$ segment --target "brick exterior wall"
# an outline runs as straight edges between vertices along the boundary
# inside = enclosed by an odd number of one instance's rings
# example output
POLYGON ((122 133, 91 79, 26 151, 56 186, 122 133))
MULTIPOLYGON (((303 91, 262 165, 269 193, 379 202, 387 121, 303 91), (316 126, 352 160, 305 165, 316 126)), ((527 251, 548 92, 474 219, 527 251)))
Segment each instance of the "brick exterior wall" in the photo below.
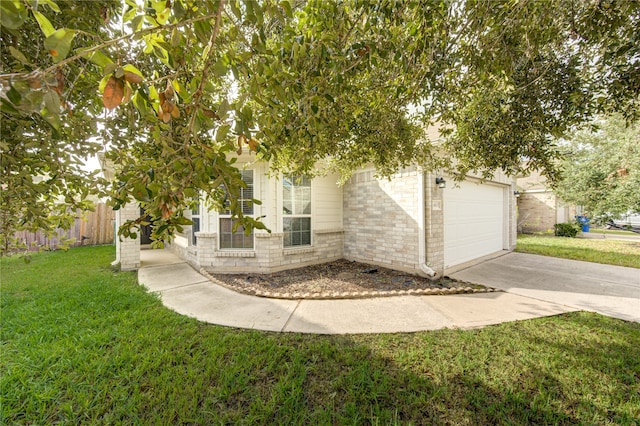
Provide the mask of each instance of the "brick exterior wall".
POLYGON ((375 171, 369 170, 358 172, 346 183, 343 189, 344 257, 350 260, 390 267, 395 269, 415 272, 419 271, 418 244, 419 233, 418 216, 418 172, 414 166, 395 174, 391 180, 374 178, 375 171))
POLYGON ((565 205, 553 192, 548 186, 545 177, 540 174, 540 172, 535 171, 526 176, 518 176, 517 185, 520 195, 517 201, 517 231, 522 233, 543 232, 553 232, 555 223, 571 222, 576 214, 576 206, 570 205, 565 205))
MULTIPOLYGON (((140 266, 140 235, 138 232, 137 239, 132 239, 128 238, 124 240, 121 236, 116 238, 116 260, 112 263, 115 265, 119 265, 120 269, 124 271, 137 270, 140 266)), ((131 203, 126 205, 116 212, 116 224, 117 228, 128 220, 136 220, 140 215, 140 209, 138 205, 134 203, 131 203)))
MULTIPOLYGON (((192 265, 206 270, 213 273, 240 273, 244 272, 265 273, 271 273, 293 268, 328 262, 343 258, 343 250, 344 242, 342 229, 322 230, 313 232, 313 245, 293 248, 283 248, 283 233, 270 233, 260 232, 255 234, 255 250, 218 250, 217 233, 198 233, 197 258, 196 262, 187 258, 192 265)), ((181 255, 181 249, 175 245, 170 247, 181 255)))
POLYGON ((522 193, 518 200, 518 219, 521 231, 522 233, 537 232, 544 232, 553 230, 556 222, 556 196, 551 192, 540 192, 536 193, 522 193))

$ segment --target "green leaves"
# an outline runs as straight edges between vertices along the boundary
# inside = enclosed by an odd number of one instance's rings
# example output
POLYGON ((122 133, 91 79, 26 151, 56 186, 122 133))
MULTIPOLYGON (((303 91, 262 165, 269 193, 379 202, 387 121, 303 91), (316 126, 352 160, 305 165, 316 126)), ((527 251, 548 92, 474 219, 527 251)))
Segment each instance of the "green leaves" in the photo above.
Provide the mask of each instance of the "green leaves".
POLYGON ((615 115, 594 122, 582 129, 573 133, 570 138, 561 145, 564 154, 561 163, 562 172, 560 181, 555 182, 554 190, 566 202, 582 206, 592 216, 603 216, 607 218, 632 211, 640 212, 640 195, 638 191, 640 184, 640 128, 638 124, 627 126, 621 115, 615 115))
POLYGON ((29 60, 26 57, 22 52, 12 46, 9 46, 9 51, 14 58, 15 58, 24 64, 30 64, 29 60))
MULTIPOLYGON (((110 64, 113 64, 113 61, 100 50, 93 50, 95 51, 87 52, 85 56, 88 60, 104 69, 110 64)), ((78 52, 81 53, 87 50, 87 48, 78 49, 78 52)))
POLYGON ((21 27, 25 21, 28 15, 28 12, 20 0, 6 0, 1 2, 0 3, 0 24, 4 27, 15 30, 21 27))
POLYGON ((77 32, 65 29, 61 29, 56 31, 47 37, 44 43, 44 45, 53 58, 53 62, 57 63, 66 58, 71 48, 72 41, 77 32))
POLYGON ((55 29, 51 23, 46 17, 46 16, 39 12, 34 10, 33 14, 39 25, 41 29, 43 34, 47 37, 51 36, 55 31, 55 29))
MULTIPOLYGON (((531 166, 552 173, 558 152, 553 140, 600 110, 621 109, 630 117, 637 113, 637 30, 640 20, 640 5, 627 1, 605 11, 603 2, 511 2, 434 1, 428 2, 293 2, 287 0, 171 1, 144 2, 111 0, 84 3, 41 1, 1 1, 3 33, 12 41, 2 46, 2 64, 8 64, 2 79, 2 111, 7 139, 27 143, 32 132, 43 145, 43 163, 65 155, 56 139, 78 142, 98 138, 108 142, 122 181, 110 190, 116 206, 134 199, 142 202, 167 236, 183 225, 182 211, 192 193, 205 193, 211 206, 220 205, 224 196, 216 187, 239 185, 232 155, 247 147, 257 159, 268 159, 271 169, 309 174, 320 161, 347 179, 356 168, 371 163, 386 177, 407 164, 417 163, 427 169, 445 167, 461 175, 474 171, 488 176, 497 168, 516 174, 524 157, 531 166), (442 127, 442 138, 436 143, 428 138, 425 128, 442 127)), ((21 169, 22 151, 6 173, 21 169)))
MULTIPOLYGON (((46 16, 35 10, 33 10, 33 14, 43 33, 46 38, 44 44, 45 48, 53 58, 54 63, 57 63, 66 58, 71 49, 71 45, 77 31, 66 29, 62 29, 56 30, 46 16)), ((48 4, 52 5, 52 8, 60 13, 60 10, 55 3, 49 1, 48 4)))

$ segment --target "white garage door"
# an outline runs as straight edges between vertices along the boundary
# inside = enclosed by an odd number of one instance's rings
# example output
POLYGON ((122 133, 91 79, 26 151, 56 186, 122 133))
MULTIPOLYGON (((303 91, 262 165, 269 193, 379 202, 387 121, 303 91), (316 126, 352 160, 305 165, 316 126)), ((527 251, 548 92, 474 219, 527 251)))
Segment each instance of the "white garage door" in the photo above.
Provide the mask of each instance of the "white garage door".
POLYGON ((445 268, 472 260, 504 249, 505 216, 504 193, 504 186, 491 185, 487 183, 481 184, 470 181, 463 181, 455 188, 449 187, 444 190, 444 252, 445 268))

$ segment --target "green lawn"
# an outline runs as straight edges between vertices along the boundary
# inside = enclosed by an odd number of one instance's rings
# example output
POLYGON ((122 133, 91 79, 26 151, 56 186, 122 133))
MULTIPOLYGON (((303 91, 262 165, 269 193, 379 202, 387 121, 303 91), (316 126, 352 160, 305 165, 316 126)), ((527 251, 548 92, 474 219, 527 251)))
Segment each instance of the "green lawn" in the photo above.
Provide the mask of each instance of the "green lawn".
POLYGON ((588 239, 533 235, 518 235, 516 251, 521 252, 571 259, 614 265, 640 268, 640 241, 626 241, 599 239, 588 239))
POLYGON ((589 313, 578 313, 465 331, 458 330, 388 335, 321 336, 248 331, 209 325, 179 315, 163 307, 157 297, 146 293, 136 282, 135 273, 114 273, 109 267, 113 247, 87 248, 35 255, 30 265, 18 259, 2 259, 0 388, 2 424, 390 424, 636 424, 640 416, 640 325, 589 313))

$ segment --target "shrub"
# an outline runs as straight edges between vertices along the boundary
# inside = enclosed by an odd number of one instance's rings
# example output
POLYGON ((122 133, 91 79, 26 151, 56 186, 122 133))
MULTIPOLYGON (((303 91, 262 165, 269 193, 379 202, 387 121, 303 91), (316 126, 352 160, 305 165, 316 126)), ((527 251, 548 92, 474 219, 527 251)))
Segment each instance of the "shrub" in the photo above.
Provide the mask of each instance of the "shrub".
POLYGON ((555 236, 568 237, 574 237, 578 234, 579 229, 577 225, 572 223, 560 223, 554 225, 555 231, 555 236))

